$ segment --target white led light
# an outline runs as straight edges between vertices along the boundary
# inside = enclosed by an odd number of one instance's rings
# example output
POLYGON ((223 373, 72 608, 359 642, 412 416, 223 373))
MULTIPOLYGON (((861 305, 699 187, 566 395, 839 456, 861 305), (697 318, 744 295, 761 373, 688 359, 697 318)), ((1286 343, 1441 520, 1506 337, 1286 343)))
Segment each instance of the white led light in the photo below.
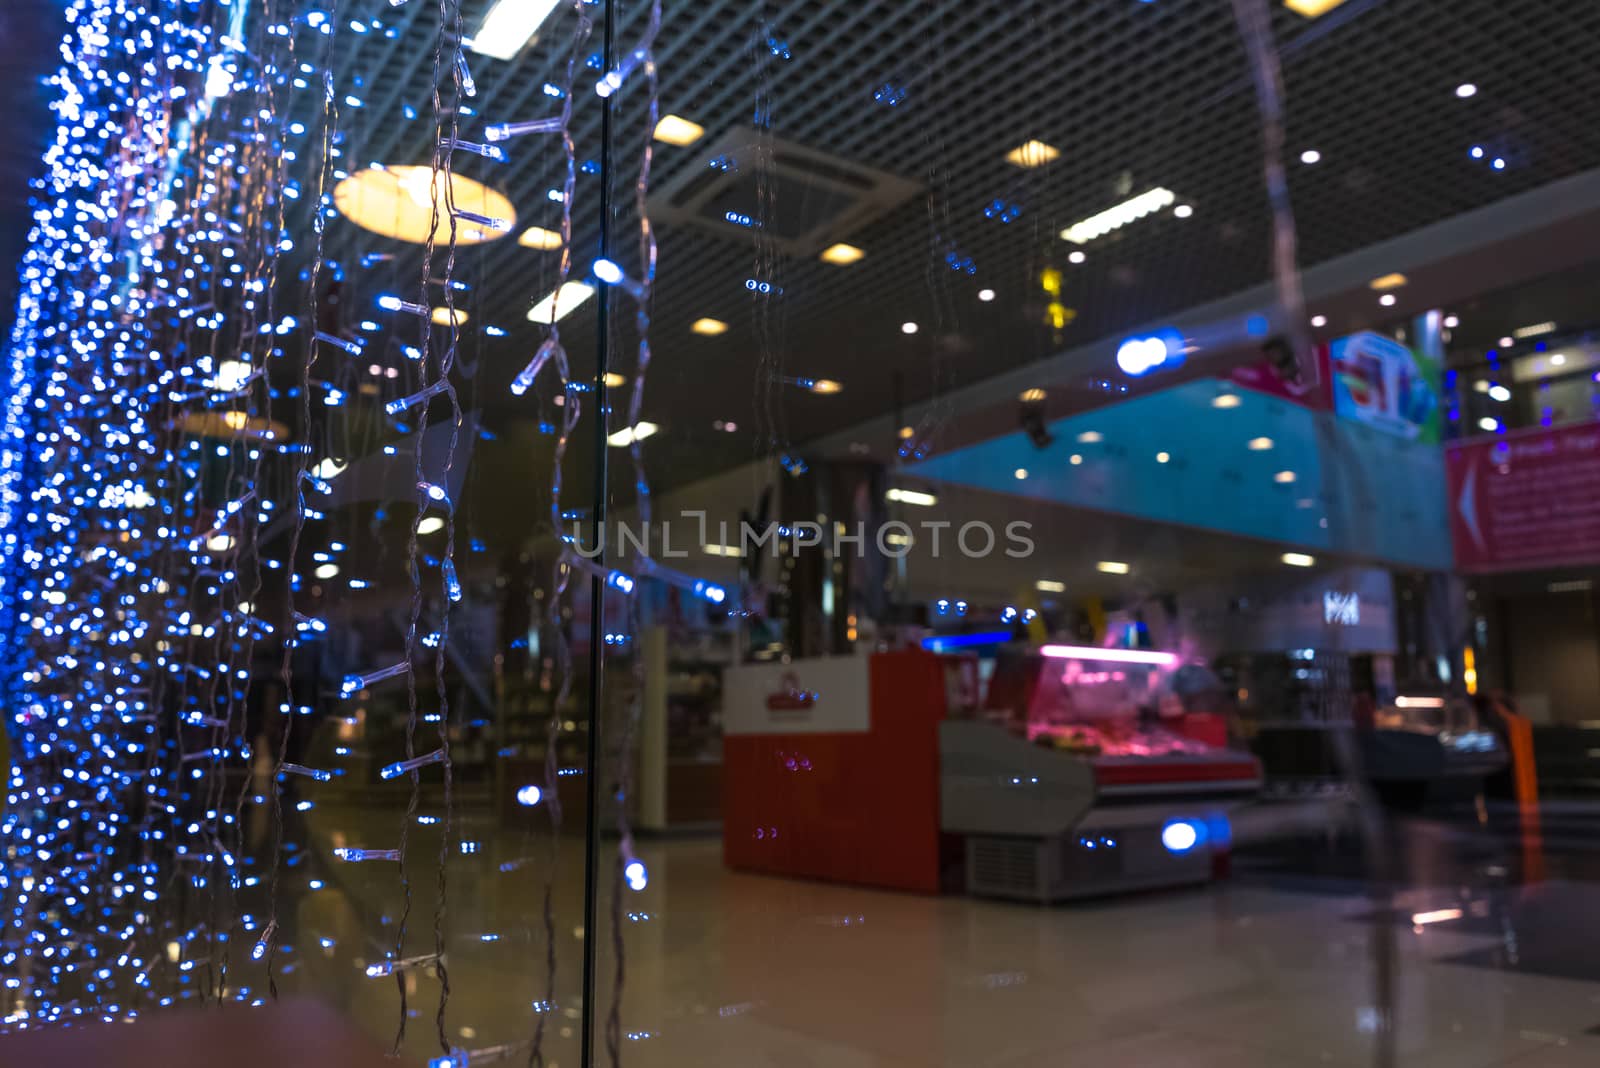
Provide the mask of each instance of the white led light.
POLYGON ((1168 851, 1176 854, 1188 852, 1198 844, 1200 835, 1195 823, 1187 821, 1173 821, 1165 826, 1161 833, 1162 844, 1168 851))
POLYGON ((1308 165, 1314 165, 1321 161, 1321 153, 1315 149, 1307 149, 1301 153, 1300 159, 1303 164, 1308 165))
POLYGON ((891 488, 884 494, 887 501, 921 507, 930 507, 937 504, 937 496, 933 494, 899 488, 891 488))

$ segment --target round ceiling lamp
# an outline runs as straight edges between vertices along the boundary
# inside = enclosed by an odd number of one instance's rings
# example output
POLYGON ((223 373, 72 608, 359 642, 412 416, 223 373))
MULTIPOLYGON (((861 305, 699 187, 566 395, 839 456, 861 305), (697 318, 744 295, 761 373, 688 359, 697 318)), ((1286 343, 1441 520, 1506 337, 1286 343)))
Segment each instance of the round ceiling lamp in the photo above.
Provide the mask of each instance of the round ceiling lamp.
MULTIPOLYGON (((433 214, 435 173, 429 166, 395 166, 362 170, 341 181, 334 189, 334 205, 346 219, 371 232, 411 244, 427 244, 433 214)), ((450 241, 451 221, 447 203, 457 211, 504 222, 504 230, 456 219, 456 239, 460 244, 474 244, 504 238, 516 223, 516 211, 510 201, 502 194, 470 178, 452 173, 447 184, 441 172, 438 182, 438 223, 433 229, 433 242, 441 245, 450 241)))

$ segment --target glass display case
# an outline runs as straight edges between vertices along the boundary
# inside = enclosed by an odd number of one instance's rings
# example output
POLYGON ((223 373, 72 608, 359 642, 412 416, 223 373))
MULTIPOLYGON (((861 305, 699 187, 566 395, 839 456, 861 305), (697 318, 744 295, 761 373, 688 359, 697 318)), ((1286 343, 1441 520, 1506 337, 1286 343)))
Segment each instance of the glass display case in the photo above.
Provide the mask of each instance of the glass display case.
POLYGON ((1206 669, 1180 665, 1178 655, 1161 651, 1048 645, 1040 654, 1001 660, 986 695, 985 714, 1036 744, 1093 757, 1160 757, 1204 754, 1227 745, 1228 727, 1219 685, 1206 669))

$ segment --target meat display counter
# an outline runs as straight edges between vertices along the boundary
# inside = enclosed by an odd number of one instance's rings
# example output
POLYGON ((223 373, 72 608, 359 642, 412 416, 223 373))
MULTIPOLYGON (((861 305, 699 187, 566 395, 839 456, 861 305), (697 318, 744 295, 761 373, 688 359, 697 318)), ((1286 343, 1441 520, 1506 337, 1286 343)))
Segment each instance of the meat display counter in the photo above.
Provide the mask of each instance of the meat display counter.
POLYGON ((1255 757, 1229 747, 1226 717, 1215 710, 1197 710, 1180 683, 1180 657, 1154 650, 1048 645, 1037 652, 1000 660, 977 716, 945 720, 940 726, 942 830, 965 838, 967 890, 975 895, 1045 902, 1209 881, 1229 843, 1228 811, 1258 793, 1262 775, 1255 757))

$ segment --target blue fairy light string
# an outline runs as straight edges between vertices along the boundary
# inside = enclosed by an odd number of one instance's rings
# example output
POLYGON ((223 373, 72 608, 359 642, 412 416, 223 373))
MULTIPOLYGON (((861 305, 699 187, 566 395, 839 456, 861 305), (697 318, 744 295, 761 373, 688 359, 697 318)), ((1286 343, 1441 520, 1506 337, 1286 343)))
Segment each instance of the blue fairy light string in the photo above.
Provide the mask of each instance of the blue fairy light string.
POLYGON ((266 122, 281 50, 243 37, 243 4, 209 13, 125 0, 73 0, 63 8, 62 64, 54 77, 56 131, 36 187, 33 239, 22 263, 16 321, 7 347, 0 475, 0 684, 15 745, 1 832, 10 863, 0 882, 9 924, 0 948, 7 1025, 23 1027, 81 1017, 132 1018, 147 1004, 226 992, 231 892, 257 880, 241 875, 240 798, 228 804, 224 771, 251 756, 242 732, 252 642, 273 632, 249 611, 260 585, 250 491, 275 446, 263 379, 255 372, 280 242, 266 122), (218 353, 238 353, 246 372, 222 387, 218 353), (233 499, 222 509, 206 506, 208 471, 233 499))

